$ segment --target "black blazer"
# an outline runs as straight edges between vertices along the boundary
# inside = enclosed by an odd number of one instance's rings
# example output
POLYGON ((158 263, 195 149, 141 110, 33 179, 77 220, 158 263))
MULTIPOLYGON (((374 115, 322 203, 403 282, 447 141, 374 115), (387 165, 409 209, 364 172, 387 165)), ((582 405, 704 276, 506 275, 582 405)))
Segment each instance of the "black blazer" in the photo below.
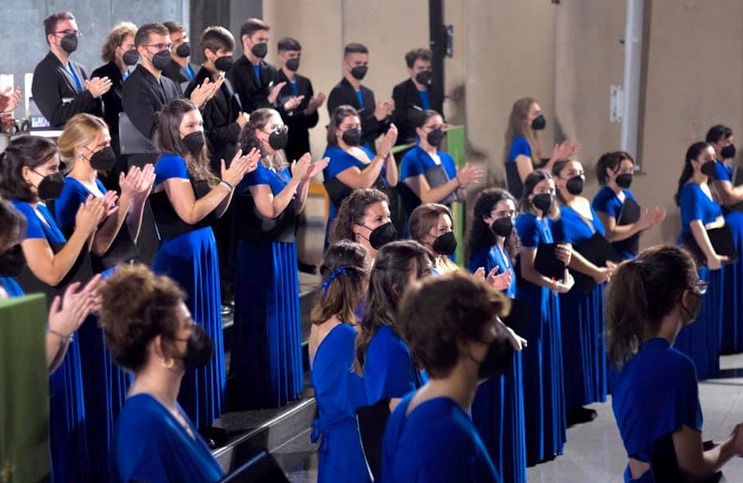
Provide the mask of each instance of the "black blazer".
POLYGON ((342 105, 349 105, 359 110, 362 133, 362 137, 361 141, 362 145, 368 145, 374 152, 375 148, 375 139, 380 135, 386 132, 390 124, 389 118, 381 122, 374 117, 374 112, 376 105, 374 94, 372 90, 362 85, 360 88, 364 105, 363 108, 359 104, 355 90, 348 80, 344 78, 333 88, 328 97, 327 106, 331 118, 336 108, 342 105))
POLYGON ((268 98, 271 89, 276 83, 278 76, 276 68, 262 60, 260 63, 260 82, 255 76, 253 66, 245 56, 241 56, 233 65, 227 76, 238 96, 244 112, 249 114, 259 108, 275 108, 274 104, 269 103, 268 98))
POLYGON ((101 99, 95 99, 89 91, 84 89, 84 81, 88 79, 87 73, 82 65, 73 61, 69 61, 77 75, 82 87, 82 91, 78 92, 74 79, 57 57, 51 51, 35 66, 32 84, 32 94, 38 108, 49 122, 52 129, 63 129, 67 121, 77 113, 87 113, 102 116, 101 99), (63 99, 72 99, 68 102, 64 102, 63 99))
MULTIPOLYGON (((399 132, 396 144, 407 144, 415 141, 416 136, 415 129, 415 116, 419 111, 413 106, 423 109, 418 90, 411 79, 407 79, 394 87, 392 96, 395 103, 395 110, 393 116, 393 121, 398 128, 399 132)), ((440 97, 436 96, 430 88, 427 93, 429 93, 430 108, 442 114, 443 101, 440 97)))
MULTIPOLYGON (((183 93, 188 85, 191 81, 186 74, 185 68, 180 66, 177 62, 171 59, 170 64, 162 71, 162 75, 172 80, 178 88, 180 93, 183 93)), ((198 73, 199 68, 197 65, 189 63, 195 74, 198 73)))
POLYGON ((166 103, 181 97, 176 85, 168 78, 161 76, 160 81, 141 65, 138 65, 123 85, 122 94, 122 102, 123 108, 134 126, 148 139, 153 139, 157 123, 157 114, 166 103))
POLYGON ((314 127, 318 124, 319 116, 317 110, 308 116, 303 113, 314 93, 311 81, 306 77, 295 74, 295 79, 298 91, 298 95, 304 95, 304 99, 296 109, 288 112, 283 110, 283 105, 290 97, 295 96, 292 88, 283 70, 278 70, 278 82, 284 82, 288 83, 281 90, 278 98, 279 112, 288 128, 288 143, 285 149, 285 153, 289 161, 298 160, 301 156, 310 151, 309 134, 309 129, 314 127))
POLYGON ((92 72, 91 77, 108 77, 112 83, 111 89, 102 96, 103 106, 104 110, 103 117, 109 127, 112 136, 118 136, 119 113, 123 112, 122 99, 123 78, 118 66, 114 62, 110 62, 99 67, 92 72))
MULTIPOLYGON (((236 121, 237 117, 241 110, 229 80, 225 79, 223 86, 206 104, 201 112, 203 117, 205 134, 208 143, 211 160, 211 167, 214 174, 220 177, 220 160, 224 159, 228 167, 235 154, 240 128, 236 121)), ((212 77, 206 68, 201 67, 194 78, 188 86, 185 92, 186 97, 190 96, 191 92, 207 78, 212 77)))

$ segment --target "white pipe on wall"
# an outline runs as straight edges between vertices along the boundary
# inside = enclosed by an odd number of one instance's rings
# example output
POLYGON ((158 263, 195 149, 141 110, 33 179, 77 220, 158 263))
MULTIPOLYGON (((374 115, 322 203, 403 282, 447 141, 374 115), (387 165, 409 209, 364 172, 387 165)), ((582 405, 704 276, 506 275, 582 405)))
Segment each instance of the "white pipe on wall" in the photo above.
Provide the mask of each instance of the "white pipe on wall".
POLYGON ((623 94, 624 101, 621 131, 620 145, 622 150, 627 152, 636 158, 638 150, 639 109, 640 95, 642 43, 645 0, 627 0, 626 25, 624 43, 624 61, 623 94))

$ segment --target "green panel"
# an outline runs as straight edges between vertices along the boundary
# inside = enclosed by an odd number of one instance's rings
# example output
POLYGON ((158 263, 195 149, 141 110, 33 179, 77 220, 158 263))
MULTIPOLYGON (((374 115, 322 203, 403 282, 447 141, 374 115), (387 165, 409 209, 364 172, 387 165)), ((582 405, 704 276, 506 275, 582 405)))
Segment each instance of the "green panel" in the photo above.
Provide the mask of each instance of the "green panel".
MULTIPOLYGON (((466 139, 464 126, 451 126, 446 133, 446 150, 453 158, 458 169, 464 166, 466 162, 466 139)), ((454 230, 457 241, 457 249, 455 258, 459 266, 464 266, 464 235, 466 223, 464 202, 460 202, 453 205, 454 226, 454 230)))
POLYGON ((23 297, 0 300, 0 395, 0 472, 0 482, 37 482, 49 474, 48 417, 48 393, 49 377, 45 352, 45 328, 47 317, 46 297, 40 293, 23 297))

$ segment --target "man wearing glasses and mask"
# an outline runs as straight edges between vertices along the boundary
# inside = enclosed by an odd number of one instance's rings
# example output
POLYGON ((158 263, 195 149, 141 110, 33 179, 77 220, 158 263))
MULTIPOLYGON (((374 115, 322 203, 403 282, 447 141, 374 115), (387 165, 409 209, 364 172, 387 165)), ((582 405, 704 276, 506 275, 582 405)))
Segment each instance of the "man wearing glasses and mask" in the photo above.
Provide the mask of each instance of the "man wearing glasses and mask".
POLYGON ((49 54, 35 67, 32 88, 32 95, 39 109, 49 123, 51 129, 63 129, 67 121, 77 113, 88 113, 100 116, 102 112, 101 96, 111 88, 111 81, 106 77, 89 79, 83 66, 70 60, 70 56, 77 48, 80 33, 74 16, 69 12, 59 12, 51 15, 44 20, 46 39, 50 47, 49 54))

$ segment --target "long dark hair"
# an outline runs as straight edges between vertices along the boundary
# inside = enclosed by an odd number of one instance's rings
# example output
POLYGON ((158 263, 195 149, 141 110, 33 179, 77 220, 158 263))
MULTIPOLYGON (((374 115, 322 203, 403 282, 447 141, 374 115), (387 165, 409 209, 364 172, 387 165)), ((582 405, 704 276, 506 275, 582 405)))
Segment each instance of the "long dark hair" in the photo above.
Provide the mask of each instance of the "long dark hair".
POLYGON ((688 149, 686 155, 684 167, 678 183, 678 188, 674 198, 676 205, 680 207, 679 195, 680 197, 680 192, 683 187, 693 175, 694 169, 693 171, 692 161, 697 160, 702 153, 709 145, 709 143, 702 141, 692 144, 688 149))
POLYGON ((709 143, 716 143, 722 140, 727 140, 733 133, 732 129, 724 125, 718 124, 712 126, 708 131, 705 140, 709 143))
POLYGON ((599 159, 596 166, 596 172, 599 183, 603 186, 607 185, 609 180, 605 170, 609 169, 616 172, 624 159, 628 159, 634 166, 635 163, 633 158, 629 153, 622 151, 616 151, 614 152, 608 152, 603 154, 599 159))
POLYGON ((353 224, 362 225, 367 210, 370 205, 380 202, 389 202, 387 195, 381 191, 373 188, 361 189, 354 190, 350 196, 343 200, 331 227, 330 238, 330 243, 335 243, 342 240, 356 241, 353 229, 353 224))
MULTIPOLYGON (((506 190, 499 188, 490 188, 481 192, 477 197, 474 205, 472 222, 470 223, 466 238, 465 253, 465 260, 471 260, 474 255, 480 250, 491 247, 497 243, 497 237, 490 227, 482 220, 490 215, 497 203, 504 200, 511 200, 516 205, 514 197, 506 190)), ((505 239, 504 246, 506 252, 513 260, 519 250, 519 242, 515 227, 511 234, 505 239)))
MULTIPOLYGON (((529 198, 537 184, 542 181, 552 179, 552 176, 547 170, 537 169, 528 174, 524 181, 523 192, 522 197, 518 203, 517 209, 519 213, 530 213, 533 205, 529 198)), ((543 213, 544 216, 554 220, 559 218, 560 211, 556 201, 554 201, 547 213, 543 213)))
POLYGON ((163 106, 158 116, 158 122, 155 134, 155 140, 157 145, 163 152, 176 154, 186 160, 189 174, 194 180, 206 180, 212 185, 217 183, 218 179, 211 171, 209 165, 209 156, 205 144, 202 150, 195 156, 189 153, 180 135, 180 124, 187 113, 198 110, 195 104, 186 99, 176 99, 163 106))
POLYGON ((320 325, 336 315, 342 322, 351 323, 355 322, 354 312, 365 292, 369 274, 370 260, 366 250, 359 244, 349 241, 341 241, 330 246, 325 254, 325 259, 320 269, 323 281, 322 287, 323 293, 318 299, 312 311, 311 322, 320 325))
POLYGON ((242 130, 238 138, 238 146, 242 151, 243 154, 247 154, 251 149, 256 148, 261 152, 262 160, 263 164, 267 167, 277 169, 282 169, 287 166, 286 160, 281 151, 277 151, 272 156, 265 153, 258 138, 256 133, 265 129, 272 117, 280 116, 278 112, 272 109, 266 108, 261 108, 252 112, 248 122, 242 130))
POLYGON ((650 248, 644 251, 634 260, 627 261, 619 265, 608 284, 606 290, 606 341, 608 357, 612 365, 619 369, 636 353, 644 339, 654 336, 664 317, 674 308, 685 290, 693 288, 698 281, 695 263, 688 252, 678 247, 667 245, 650 248))
POLYGON ((433 258, 430 251, 417 242, 410 240, 392 242, 383 246, 377 254, 371 274, 365 304, 364 314, 361 321, 362 332, 356 337, 356 371, 361 374, 363 369, 367 347, 381 325, 390 326, 397 334, 396 325, 398 307, 404 291, 408 284, 412 270, 417 270, 418 279, 424 276, 423 267, 427 265, 432 266, 433 258))
POLYGON ((342 105, 333 110, 327 130, 327 146, 338 146, 337 133, 341 124, 346 117, 351 116, 359 117, 358 111, 353 107, 349 105, 342 105))
POLYGON ((16 199, 27 202, 33 202, 37 200, 37 196, 23 177, 23 166, 33 170, 48 162, 58 151, 57 145, 48 139, 37 136, 21 136, 8 144, 4 152, 0 153, 0 196, 7 199, 16 199))

